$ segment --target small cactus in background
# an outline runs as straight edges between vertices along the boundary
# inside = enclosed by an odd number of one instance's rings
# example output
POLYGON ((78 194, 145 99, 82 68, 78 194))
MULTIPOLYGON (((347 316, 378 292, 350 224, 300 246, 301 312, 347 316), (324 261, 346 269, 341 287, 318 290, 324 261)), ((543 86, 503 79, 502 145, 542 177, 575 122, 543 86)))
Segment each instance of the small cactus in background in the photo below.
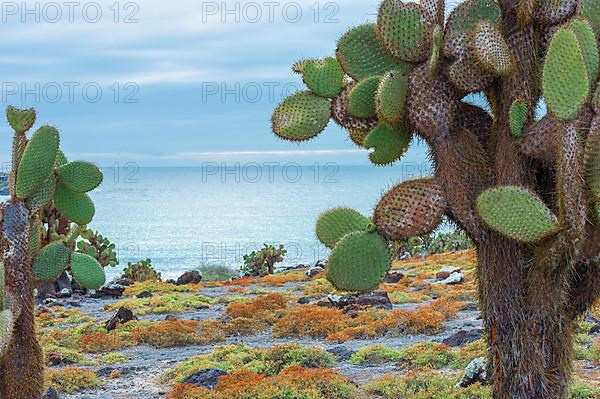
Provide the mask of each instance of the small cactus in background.
POLYGON ((277 263, 282 262, 287 251, 282 244, 277 248, 271 245, 265 244, 263 248, 243 256, 244 263, 240 270, 243 273, 252 276, 258 276, 265 273, 272 274, 274 273, 274 265, 277 263))
POLYGON ((51 126, 41 126, 29 139, 26 134, 35 125, 36 115, 34 109, 24 110, 8 107, 7 119, 14 131, 12 161, 12 167, 9 178, 10 201, 0 204, 0 227, 2 247, 2 283, 0 290, 0 397, 4 399, 36 399, 41 397, 43 386, 43 362, 41 350, 36 338, 34 322, 34 290, 36 282, 52 281, 68 270, 81 286, 91 289, 99 289, 105 282, 104 270, 95 258, 74 251, 75 240, 85 224, 91 222, 95 212, 94 206, 87 193, 97 187, 102 182, 102 173, 95 165, 83 162, 69 162, 59 148, 59 132, 51 126))
POLYGON ((162 281, 161 273, 157 272, 151 265, 151 259, 145 259, 134 263, 128 262, 127 267, 123 271, 121 278, 126 278, 131 280, 134 282, 142 282, 147 281, 158 282, 162 281))
POLYGON ((338 42, 335 57, 311 62, 310 76, 303 60, 293 70, 302 75, 309 90, 289 96, 272 115, 273 132, 281 138, 297 142, 312 139, 325 130, 330 118, 345 129, 353 143, 370 150, 369 159, 376 165, 388 165, 402 158, 415 135, 428 144, 434 169, 433 177, 401 183, 384 194, 370 218, 343 207, 324 213, 317 221, 317 237, 332 250, 326 275, 337 288, 354 291, 375 289, 391 264, 387 242, 397 242, 431 234, 445 217, 465 231, 479 252, 478 280, 484 324, 487 329, 494 398, 565 398, 570 373, 571 351, 575 321, 600 295, 600 90, 598 86, 600 25, 598 0, 549 1, 545 0, 502 2, 494 0, 465 0, 445 18, 445 0, 422 0, 418 3, 383 0, 375 23, 351 28, 338 42), (465 96, 478 92, 489 110, 465 102, 465 96), (537 121, 534 113, 543 98, 549 113, 537 121), (340 68, 345 75, 341 86, 338 72, 340 68))
POLYGON ((115 244, 111 242, 108 238, 100 234, 96 230, 95 232, 89 229, 86 229, 80 232, 80 240, 78 240, 76 245, 77 251, 95 258, 102 267, 116 267, 119 263, 115 244))

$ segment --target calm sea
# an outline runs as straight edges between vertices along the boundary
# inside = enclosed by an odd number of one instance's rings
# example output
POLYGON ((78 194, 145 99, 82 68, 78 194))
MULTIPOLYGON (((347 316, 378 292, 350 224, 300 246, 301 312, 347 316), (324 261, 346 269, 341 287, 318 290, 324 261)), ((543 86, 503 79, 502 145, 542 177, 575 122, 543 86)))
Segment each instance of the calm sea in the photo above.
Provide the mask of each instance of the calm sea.
POLYGON ((224 264, 237 269, 242 262, 242 256, 266 243, 277 245, 284 244, 288 250, 284 265, 309 264, 327 257, 328 252, 316 239, 314 231, 315 221, 319 214, 334 206, 346 206, 354 208, 368 215, 384 190, 405 179, 417 177, 424 173, 415 165, 380 168, 369 166, 338 166, 331 164, 304 166, 293 164, 278 166, 256 164, 219 166, 212 164, 204 167, 192 168, 138 168, 131 165, 104 169, 105 181, 92 195, 97 208, 96 216, 91 228, 96 229, 116 243, 121 264, 107 273, 113 278, 130 261, 151 258, 154 266, 168 278, 175 277, 187 270, 206 264, 224 264))

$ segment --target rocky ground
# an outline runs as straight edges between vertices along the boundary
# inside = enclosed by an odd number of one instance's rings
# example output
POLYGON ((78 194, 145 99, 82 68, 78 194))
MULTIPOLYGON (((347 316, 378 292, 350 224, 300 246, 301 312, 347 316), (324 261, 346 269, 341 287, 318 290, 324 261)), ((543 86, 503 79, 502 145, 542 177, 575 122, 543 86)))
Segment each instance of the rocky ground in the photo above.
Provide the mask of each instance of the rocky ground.
MULTIPOLYGON (((387 283, 382 284, 378 294, 344 301, 344 293, 336 292, 316 269, 307 276, 305 270, 297 270, 260 279, 244 279, 226 283, 203 283, 190 285, 148 284, 129 286, 120 299, 105 299, 74 296, 45 303, 39 310, 40 335, 48 362, 47 383, 51 389, 47 398, 86 399, 171 398, 175 399, 217 398, 244 398, 253 396, 236 396, 219 377, 226 374, 260 379, 261 392, 267 392, 288 366, 301 366, 303 371, 323 367, 340 377, 339 393, 322 398, 463 398, 466 392, 470 398, 489 398, 489 388, 477 383, 467 388, 454 388, 461 378, 466 365, 485 354, 481 331, 482 326, 474 296, 473 268, 474 254, 469 251, 395 263, 396 272, 387 283), (124 323, 122 319, 111 332, 106 331, 106 322, 121 306, 130 309, 137 319, 124 323), (409 382, 420 374, 439 379, 439 384, 417 389, 409 382), (404 392, 394 391, 390 385, 403 387, 404 392), (196 385, 176 385, 184 380, 196 385), (274 371, 274 363, 282 365, 274 371)), ((577 378, 571 398, 600 398, 600 324, 591 316, 582 325, 577 345, 577 378)), ((313 398, 310 387, 302 387, 290 397, 297 399, 313 398)))

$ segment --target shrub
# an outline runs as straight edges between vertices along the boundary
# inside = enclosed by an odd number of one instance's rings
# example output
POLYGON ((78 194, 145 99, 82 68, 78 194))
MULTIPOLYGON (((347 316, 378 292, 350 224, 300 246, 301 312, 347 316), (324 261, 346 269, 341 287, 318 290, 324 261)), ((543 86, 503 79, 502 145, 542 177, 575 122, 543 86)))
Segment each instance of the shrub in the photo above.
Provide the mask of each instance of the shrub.
POLYGON ((91 353, 103 353, 113 351, 124 347, 130 345, 123 337, 115 332, 108 333, 106 332, 100 332, 96 333, 84 334, 79 336, 78 347, 81 351, 91 353))
POLYGON ((73 367, 69 367, 59 370, 55 370, 47 371, 46 376, 46 386, 55 388, 58 392, 73 393, 88 389, 96 388, 103 385, 94 371, 73 367))
POLYGON ((443 344, 428 342, 424 342, 401 349, 401 359, 405 361, 410 365, 416 367, 427 367, 438 368, 446 366, 457 359, 457 354, 453 352, 449 346, 443 344))
POLYGON ((270 293, 258 297, 252 301, 247 303, 232 303, 228 305, 226 314, 231 317, 236 318, 242 318, 259 320, 271 324, 277 319, 277 312, 286 308, 290 297, 288 297, 278 293, 270 293))
POLYGON ((204 320, 199 321, 193 320, 169 320, 165 321, 157 322, 145 327, 134 327, 132 330, 132 339, 139 344, 147 344, 158 347, 173 347, 200 344, 207 344, 222 341, 225 337, 221 322, 204 320))
POLYGON ((225 281, 238 276, 238 272, 224 265, 212 264, 204 264, 198 267, 198 269, 202 276, 202 281, 225 281))
POLYGON ((190 295, 178 292, 171 292, 161 295, 156 295, 150 298, 134 298, 124 299, 105 307, 105 311, 115 311, 121 307, 125 307, 132 310, 139 315, 152 314, 159 314, 183 312, 203 306, 215 303, 215 299, 199 295, 190 295))
POLYGON ((349 363, 354 365, 365 364, 379 364, 401 360, 403 351, 390 348, 383 345, 375 345, 373 346, 365 347, 360 349, 350 358, 349 363))
POLYGON ((324 338, 331 334, 339 331, 345 327, 349 322, 350 318, 337 309, 321 307, 313 305, 307 305, 300 307, 296 307, 289 310, 286 315, 278 319, 273 326, 273 335, 278 338, 289 336, 303 337, 308 336, 316 338, 324 338))

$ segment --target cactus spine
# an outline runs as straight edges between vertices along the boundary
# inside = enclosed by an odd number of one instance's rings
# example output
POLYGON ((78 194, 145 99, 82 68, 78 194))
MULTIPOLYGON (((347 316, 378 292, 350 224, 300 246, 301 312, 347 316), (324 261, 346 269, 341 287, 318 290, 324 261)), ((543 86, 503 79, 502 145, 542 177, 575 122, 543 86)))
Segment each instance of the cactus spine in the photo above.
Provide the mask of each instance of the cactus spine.
MULTIPOLYGON (((93 216, 93 205, 89 199, 84 206, 73 204, 69 197, 88 196, 84 193, 91 190, 102 182, 102 174, 95 165, 79 162, 69 163, 59 149, 59 132, 51 126, 42 126, 28 139, 26 134, 34 125, 36 119, 35 110, 20 110, 10 106, 7 110, 8 122, 15 132, 13 141, 12 168, 10 175, 10 201, 0 204, 0 229, 2 258, 0 294, 0 399, 41 399, 44 384, 42 352, 36 338, 34 319, 35 306, 34 291, 36 282, 53 280, 69 268, 75 279, 84 286, 95 289, 105 283, 104 271, 95 259, 86 255, 73 253, 74 242, 58 237, 53 243, 43 230, 45 214, 58 213, 66 209, 75 209, 80 223, 90 223, 93 216), (59 199, 64 205, 60 207, 59 199)), ((80 232, 80 226, 71 222, 61 216, 71 232, 80 232)))
POLYGON ((414 134, 428 143, 434 167, 434 177, 401 183, 385 194, 375 209, 371 224, 366 217, 344 208, 327 212, 317 221, 317 235, 332 251, 327 277, 340 289, 362 291, 375 288, 390 262, 384 242, 431 233, 445 216, 465 231, 477 245, 479 291, 489 347, 494 399, 565 398, 573 358, 571 351, 575 321, 600 295, 600 131, 599 46, 600 32, 597 0, 524 1, 465 0, 444 20, 445 0, 423 0, 419 3, 383 0, 375 24, 362 25, 344 33, 337 45, 336 58, 346 76, 337 96, 325 95, 309 86, 309 91, 287 100, 278 108, 272 121, 275 133, 287 140, 308 140, 326 128, 325 105, 331 100, 331 118, 348 132, 355 144, 372 150, 369 156, 373 164, 384 165, 401 159, 414 134), (489 106, 489 111, 464 102, 464 96, 481 92, 489 106), (549 113, 537 122, 533 115, 541 99, 545 100, 549 113))

